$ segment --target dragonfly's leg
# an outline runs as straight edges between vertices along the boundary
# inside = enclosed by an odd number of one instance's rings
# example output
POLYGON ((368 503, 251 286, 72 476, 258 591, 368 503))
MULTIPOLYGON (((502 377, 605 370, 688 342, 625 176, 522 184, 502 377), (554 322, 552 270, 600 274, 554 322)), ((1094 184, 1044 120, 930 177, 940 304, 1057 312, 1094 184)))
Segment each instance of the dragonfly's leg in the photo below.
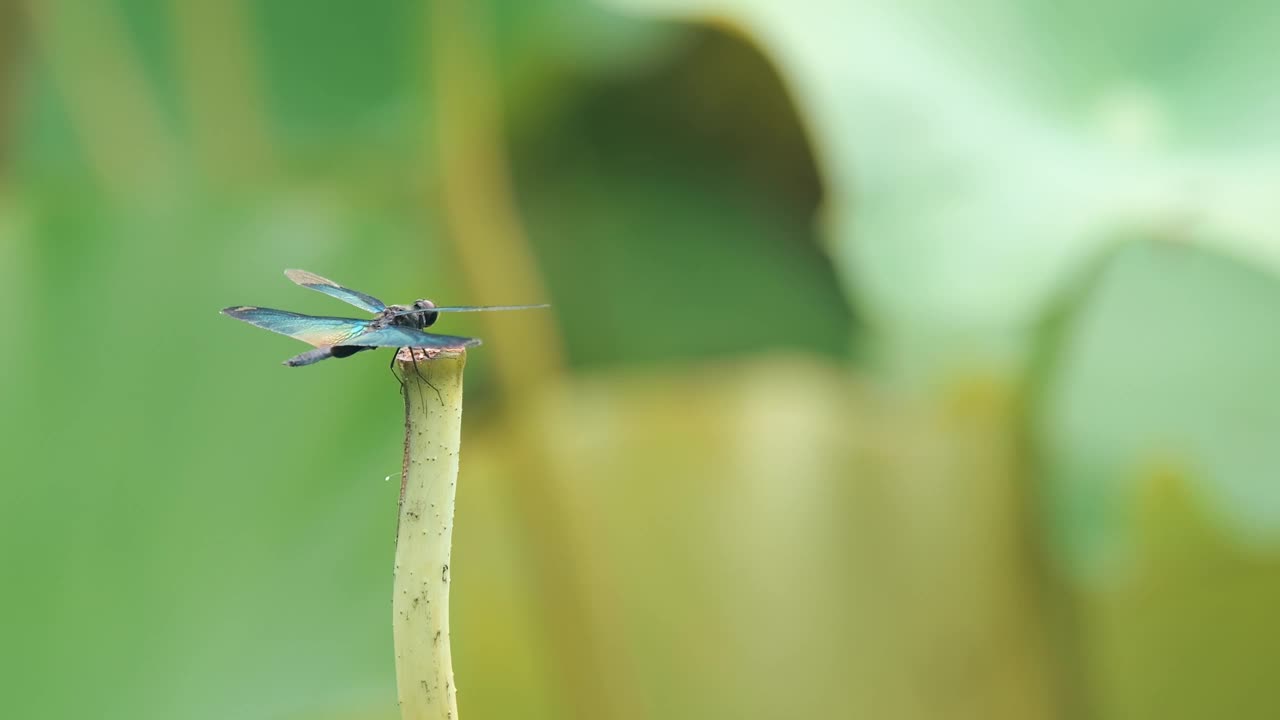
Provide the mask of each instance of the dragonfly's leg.
POLYGON ((430 369, 427 375, 422 375, 420 367, 417 361, 417 354, 410 350, 414 363, 415 371, 422 380, 430 387, 434 390, 437 395, 438 401, 443 405, 442 396, 438 388, 431 383, 430 378, 430 369))
MULTIPOLYGON (((417 354, 412 347, 410 351, 413 359, 415 371, 419 378, 423 380, 429 387, 431 385, 427 377, 423 376, 422 372, 417 360, 417 354)), ((427 405, 425 399, 421 394, 420 386, 419 385, 420 399, 425 409, 427 405)))
POLYGON ((396 372, 395 367, 396 359, 400 350, 398 348, 394 350, 388 367, 390 372, 391 372, 401 386, 402 394, 405 390, 406 386, 405 380, 396 372))
POLYGON ((428 365, 428 369, 427 376, 425 379, 429 387, 434 390, 437 395, 437 398, 443 408, 443 401, 442 396, 438 387, 431 383, 431 367, 432 366, 428 365))

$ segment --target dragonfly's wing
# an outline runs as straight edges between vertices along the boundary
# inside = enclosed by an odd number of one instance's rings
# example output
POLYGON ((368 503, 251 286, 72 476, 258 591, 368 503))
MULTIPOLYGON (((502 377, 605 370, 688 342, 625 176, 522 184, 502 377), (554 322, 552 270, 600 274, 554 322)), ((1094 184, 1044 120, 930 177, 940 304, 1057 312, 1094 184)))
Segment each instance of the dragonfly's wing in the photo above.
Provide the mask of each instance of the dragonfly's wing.
POLYGON ((311 316, 274 309, 245 306, 224 308, 221 313, 262 328, 298 339, 317 347, 324 347, 338 345, 352 337, 364 333, 370 321, 344 318, 311 316))
POLYGON ((535 305, 507 305, 485 306, 450 306, 436 307, 427 309, 428 312, 472 312, 495 311, 505 311, 546 308, 551 306, 548 304, 537 304, 535 305))
POLYGON ((339 285, 332 281, 304 270, 290 269, 284 271, 287 277, 298 285, 321 292, 353 305, 374 313, 380 312, 386 309, 386 305, 381 301, 371 296, 339 285))
POLYGON ((414 328, 392 326, 370 331, 344 341, 342 345, 353 346, 378 347, 414 347, 457 350, 481 344, 480 339, 427 333, 414 328))

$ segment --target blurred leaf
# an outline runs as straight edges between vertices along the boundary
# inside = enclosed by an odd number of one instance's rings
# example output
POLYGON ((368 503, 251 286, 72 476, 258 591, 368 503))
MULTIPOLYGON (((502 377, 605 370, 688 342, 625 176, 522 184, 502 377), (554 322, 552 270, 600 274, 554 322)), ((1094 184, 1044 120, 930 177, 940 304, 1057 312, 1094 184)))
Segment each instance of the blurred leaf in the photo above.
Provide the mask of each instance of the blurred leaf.
POLYGON ((621 81, 609 77, 588 86, 552 120, 517 135, 513 155, 521 206, 563 319, 571 359, 578 365, 632 365, 661 360, 725 356, 779 348, 804 349, 840 358, 849 356, 851 315, 829 262, 818 249, 812 215, 819 191, 807 145, 778 78, 752 47, 715 33, 697 33, 685 49, 644 73, 621 81))
POLYGON ((541 114, 555 111, 567 96, 577 92, 584 77, 614 77, 641 69, 660 59, 687 34, 685 29, 668 24, 642 22, 610 12, 591 0, 543 0, 536 2, 521 0, 485 0, 492 18, 504 98, 510 116, 518 126, 533 121, 541 114))
POLYGON ((1194 497, 1205 503, 1207 516, 1228 524, 1236 538, 1252 544, 1268 544, 1280 537, 1280 490, 1273 481, 1280 453, 1272 439, 1280 432, 1280 281, 1244 263, 1193 247, 1137 241, 1121 248, 1073 301, 1072 308, 1053 343, 1053 355, 1042 383, 1042 398, 1037 430, 1052 497, 1052 516, 1060 526, 1060 540, 1074 566, 1087 574, 1120 569, 1103 567, 1108 559, 1126 569, 1134 541, 1133 508, 1138 482, 1152 466, 1178 468, 1194 497))
POLYGON ((692 3, 663 0, 611 0, 615 5, 724 20, 751 35, 776 62, 809 125, 825 177, 833 252, 850 292, 866 305, 886 339, 918 354, 946 348, 1008 353, 1003 335, 1028 329, 1060 283, 1114 233, 1132 227, 1175 232, 1190 224, 1197 230, 1189 236, 1273 266, 1280 262, 1280 244, 1268 210, 1280 195, 1280 104, 1268 88, 1274 64, 1267 40, 1280 26, 1275 4, 1252 2, 1226 10, 1214 2, 1032 4, 859 1, 787 4, 750 0, 692 3))

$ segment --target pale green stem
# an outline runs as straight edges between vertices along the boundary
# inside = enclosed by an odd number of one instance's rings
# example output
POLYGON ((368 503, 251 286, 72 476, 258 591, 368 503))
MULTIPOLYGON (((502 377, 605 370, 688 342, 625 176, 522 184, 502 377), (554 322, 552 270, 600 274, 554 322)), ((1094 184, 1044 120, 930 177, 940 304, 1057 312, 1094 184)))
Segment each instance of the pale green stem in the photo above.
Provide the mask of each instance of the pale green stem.
POLYGON ((428 357, 422 350, 403 350, 396 357, 396 368, 404 384, 406 431, 394 574, 393 625, 398 693, 403 720, 458 720, 450 649, 449 616, 450 552, 459 457, 465 351, 428 357))

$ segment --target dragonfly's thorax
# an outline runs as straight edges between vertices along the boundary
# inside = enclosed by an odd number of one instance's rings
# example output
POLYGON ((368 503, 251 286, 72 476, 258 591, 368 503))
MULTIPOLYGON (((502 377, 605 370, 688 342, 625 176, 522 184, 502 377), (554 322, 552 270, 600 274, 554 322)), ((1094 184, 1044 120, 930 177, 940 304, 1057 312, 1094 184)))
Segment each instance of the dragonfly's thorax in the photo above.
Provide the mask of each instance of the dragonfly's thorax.
POLYGON ((388 307, 384 314, 391 325, 421 329, 431 326, 437 319, 438 313, 430 311, 436 306, 431 300, 421 299, 408 306, 402 305, 395 305, 388 307))

